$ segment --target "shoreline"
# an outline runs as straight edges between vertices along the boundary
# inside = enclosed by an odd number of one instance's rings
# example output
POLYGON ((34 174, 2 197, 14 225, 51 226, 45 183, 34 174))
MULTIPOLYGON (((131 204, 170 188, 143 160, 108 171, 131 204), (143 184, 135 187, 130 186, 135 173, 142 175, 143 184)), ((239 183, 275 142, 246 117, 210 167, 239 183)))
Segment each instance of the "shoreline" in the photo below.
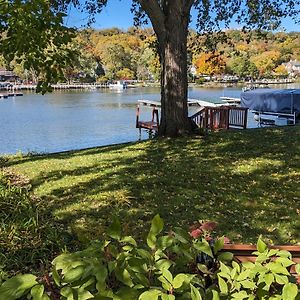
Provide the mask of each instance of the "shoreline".
MULTIPOLYGON (((188 87, 204 87, 208 88, 225 87, 250 86, 248 85, 261 87, 260 85, 265 86, 272 85, 286 85, 298 83, 297 81, 288 81, 260 80, 261 81, 252 82, 240 81, 236 82, 228 81, 211 81, 200 83, 189 82, 188 87)), ((58 84, 52 85, 53 90, 90 90, 105 89, 109 89, 109 83, 72 83, 70 84, 58 84)), ((3 82, 2 85, 0 83, 0 91, 4 91, 27 90, 32 91, 36 90, 37 84, 15 84, 8 82, 3 82)), ((160 83, 149 83, 141 82, 130 86, 127 88, 146 87, 160 87, 160 83)))

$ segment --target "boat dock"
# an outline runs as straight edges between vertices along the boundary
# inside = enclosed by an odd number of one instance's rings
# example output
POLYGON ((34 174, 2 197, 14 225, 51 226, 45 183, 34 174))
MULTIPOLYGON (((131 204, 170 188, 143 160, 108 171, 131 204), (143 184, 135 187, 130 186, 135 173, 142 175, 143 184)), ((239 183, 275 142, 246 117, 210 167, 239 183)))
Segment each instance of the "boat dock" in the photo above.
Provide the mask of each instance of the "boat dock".
MULTIPOLYGON (((195 99, 189 98, 188 101, 188 106, 192 106, 209 107, 217 107, 223 105, 222 103, 217 103, 219 104, 209 102, 207 101, 195 99)), ((150 100, 140 99, 142 100, 138 100, 138 104, 144 105, 145 106, 161 108, 161 102, 156 100, 150 100)))
MULTIPOLYGON (((89 83, 83 84, 79 83, 73 84, 53 84, 52 87, 55 90, 92 90, 104 88, 109 88, 109 84, 103 83, 97 83, 87 84, 89 83)), ((36 90, 37 86, 36 84, 11 84, 6 86, 0 87, 1 90, 11 91, 24 90, 29 90, 33 91, 36 90)))
POLYGON ((220 97, 220 99, 228 105, 239 105, 241 103, 241 99, 240 98, 228 97, 222 96, 224 97, 220 97))
POLYGON ((15 92, 8 92, 10 93, 0 94, 0 99, 5 99, 9 97, 22 96, 23 96, 23 93, 15 92))
MULTIPOLYGON (((240 104, 240 99, 228 97, 220 97, 225 103, 212 103, 207 101, 195 99, 188 99, 188 106, 195 106, 199 107, 199 111, 189 117, 199 128, 214 130, 234 128, 238 128, 245 129, 247 125, 247 109, 238 107, 236 107, 239 102, 240 104)), ((136 128, 149 130, 149 132, 157 132, 159 127, 159 110, 162 102, 153 100, 143 100, 138 100, 136 115, 136 128), (147 106, 152 108, 152 117, 151 121, 140 121, 140 106, 147 106)))

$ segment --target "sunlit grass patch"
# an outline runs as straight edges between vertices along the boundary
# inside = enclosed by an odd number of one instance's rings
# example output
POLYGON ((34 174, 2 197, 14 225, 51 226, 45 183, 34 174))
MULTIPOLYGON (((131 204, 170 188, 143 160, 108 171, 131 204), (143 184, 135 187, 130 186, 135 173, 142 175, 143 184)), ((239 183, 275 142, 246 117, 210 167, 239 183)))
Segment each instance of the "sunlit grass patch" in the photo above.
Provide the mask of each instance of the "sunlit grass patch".
POLYGON ((187 226, 197 219, 214 220, 220 225, 217 230, 219 235, 223 234, 238 242, 255 242, 260 234, 276 243, 291 243, 300 242, 299 234, 300 230, 299 218, 300 172, 300 126, 293 127, 212 133, 206 138, 161 139, 129 144, 96 148, 87 150, 51 155, 12 158, 5 164, 16 171, 29 177, 34 192, 40 197, 43 204, 43 211, 49 214, 48 223, 63 223, 63 229, 77 239, 84 242, 94 239, 99 239, 114 214, 118 215, 128 232, 139 239, 147 232, 149 222, 156 213, 160 214, 166 222, 166 228, 177 226, 187 226))

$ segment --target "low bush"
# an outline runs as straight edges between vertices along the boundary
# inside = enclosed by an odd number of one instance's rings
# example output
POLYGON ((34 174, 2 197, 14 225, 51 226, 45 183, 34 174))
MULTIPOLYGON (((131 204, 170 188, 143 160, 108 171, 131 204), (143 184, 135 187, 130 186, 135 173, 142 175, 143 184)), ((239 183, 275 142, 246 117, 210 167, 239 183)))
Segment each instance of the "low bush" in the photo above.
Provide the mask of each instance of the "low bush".
MULTIPOLYGON (((160 215, 155 215, 145 245, 139 246, 133 237, 122 235, 121 225, 115 218, 107 231, 107 240, 96 242, 87 249, 79 252, 61 254, 52 261, 52 271, 38 278, 31 274, 17 275, 5 281, 0 287, 1 299, 9 300, 20 299, 27 296, 27 299, 40 300, 52 299, 81 300, 93 299, 104 300, 112 299, 117 300, 160 300, 189 299, 196 300, 207 299, 211 300, 226 299, 276 299, 289 300, 300 299, 299 290, 295 278, 291 276, 288 270, 290 266, 294 264, 289 253, 285 251, 273 250, 268 250, 266 244, 260 238, 257 245, 257 258, 255 263, 249 263, 239 264, 234 261, 231 253, 221 251, 225 241, 225 237, 211 239, 210 232, 215 227, 213 222, 198 224, 192 228, 189 233, 180 228, 175 228, 166 235, 162 234, 164 225, 160 215)), ((296 271, 300 271, 297 264, 296 271)))

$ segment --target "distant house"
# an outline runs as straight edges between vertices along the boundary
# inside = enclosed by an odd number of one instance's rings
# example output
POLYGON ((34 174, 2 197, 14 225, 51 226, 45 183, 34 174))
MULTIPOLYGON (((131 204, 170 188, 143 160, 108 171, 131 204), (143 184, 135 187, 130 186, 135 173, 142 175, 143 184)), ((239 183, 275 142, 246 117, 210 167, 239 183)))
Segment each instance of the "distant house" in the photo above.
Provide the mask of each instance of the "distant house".
POLYGON ((300 61, 292 60, 289 62, 284 64, 287 70, 289 75, 291 76, 295 76, 300 75, 300 61))
POLYGON ((0 81, 14 81, 19 78, 18 77, 13 71, 11 71, 7 70, 3 68, 0 68, 0 81))

